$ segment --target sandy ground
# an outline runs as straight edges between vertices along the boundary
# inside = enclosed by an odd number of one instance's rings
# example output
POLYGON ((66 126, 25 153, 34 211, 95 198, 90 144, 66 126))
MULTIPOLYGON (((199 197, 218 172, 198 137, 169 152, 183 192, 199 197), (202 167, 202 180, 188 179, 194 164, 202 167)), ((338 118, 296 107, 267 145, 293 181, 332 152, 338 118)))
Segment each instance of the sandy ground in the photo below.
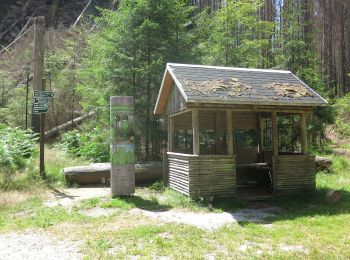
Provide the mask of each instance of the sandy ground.
POLYGON ((28 231, 8 233, 0 235, 0 259, 28 259, 44 260, 48 259, 53 260, 58 259, 62 260, 67 259, 74 260, 83 258, 78 249, 80 243, 75 241, 61 240, 41 231, 35 230, 26 230, 28 231))
MULTIPOLYGON (((59 239, 46 231, 42 230, 27 230, 25 231, 0 234, 0 259, 82 259, 83 257, 79 251, 79 247, 82 242, 59 239)), ((209 231, 212 231, 225 225, 243 222, 250 222, 261 223, 268 228, 272 228, 274 224, 265 224, 267 218, 276 216, 282 209, 277 207, 272 207, 268 205, 264 205, 259 208, 249 208, 233 212, 212 213, 200 212, 196 212, 174 209, 166 211, 152 211, 136 208, 124 213, 132 218, 139 219, 144 219, 142 216, 168 223, 178 223, 190 225, 209 231)), ((82 200, 98 197, 105 198, 107 201, 110 197, 110 188, 106 187, 86 187, 82 188, 72 188, 59 191, 55 190, 50 195, 49 200, 44 204, 51 207, 59 205, 69 209, 82 200)), ((109 216, 119 209, 94 207, 90 209, 82 209, 80 212, 90 217, 94 217, 109 216)), ((280 250, 285 251, 306 251, 302 246, 281 246, 280 250)), ((241 245, 242 252, 252 247, 252 245, 241 245)))
MULTIPOLYGON (((151 218, 155 218, 165 222, 179 223, 191 225, 207 230, 213 230, 215 229, 231 223, 248 222, 263 222, 267 218, 273 217, 282 210, 277 207, 271 207, 267 205, 265 207, 257 208, 251 208, 245 209, 235 212, 209 213, 172 210, 158 212, 156 211, 151 211, 135 208, 130 211, 131 215, 141 214, 151 218)), ((97 197, 108 198, 110 195, 110 188, 106 187, 85 187, 81 188, 72 188, 59 191, 53 191, 50 200, 46 201, 44 204, 51 207, 60 205, 68 209, 83 200, 97 197)), ((81 210, 80 212, 90 217, 108 216, 114 213, 117 209, 95 207, 91 209, 81 210)))
MULTIPOLYGON (((130 211, 130 213, 135 214, 142 214, 149 217, 158 219, 165 222, 181 223, 184 224, 192 225, 205 230, 213 230, 232 223, 247 222, 263 223, 266 218, 273 217, 282 210, 277 207, 263 207, 265 208, 253 209, 245 209, 232 213, 228 212, 216 213, 209 213, 193 212, 172 210, 161 212, 154 212, 135 208, 130 211)), ((269 229, 271 226, 271 224, 267 224, 269 229)))

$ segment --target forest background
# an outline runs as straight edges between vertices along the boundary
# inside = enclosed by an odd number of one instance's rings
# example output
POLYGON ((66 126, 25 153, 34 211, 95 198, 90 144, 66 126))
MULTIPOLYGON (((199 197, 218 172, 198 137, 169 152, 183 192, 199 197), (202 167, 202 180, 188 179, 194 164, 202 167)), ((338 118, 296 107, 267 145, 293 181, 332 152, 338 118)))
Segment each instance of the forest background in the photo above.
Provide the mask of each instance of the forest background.
POLYGON ((204 1, 164 0, 74 1, 75 4, 56 0, 51 1, 17 1, 14 7, 6 1, 1 1, 0 5, 10 7, 2 14, 0 30, 0 120, 3 143, 0 149, 2 163, 16 164, 13 158, 30 155, 32 144, 26 143, 22 151, 27 149, 29 154, 15 155, 5 147, 17 138, 18 147, 24 144, 21 138, 28 139, 27 133, 19 129, 30 128, 31 113, 33 28, 32 17, 43 14, 46 18, 45 51, 45 75, 48 89, 56 93, 47 114, 47 130, 66 122, 89 111, 95 111, 95 116, 87 122, 62 136, 59 142, 73 154, 96 162, 109 161, 109 125, 108 117, 110 95, 131 95, 135 97, 136 131, 136 149, 138 160, 151 160, 160 158, 166 135, 159 117, 152 114, 166 63, 172 62, 240 67, 282 69, 290 70, 306 83, 324 96, 330 103, 329 107, 316 110, 315 115, 308 120, 309 138, 316 147, 323 147, 326 143, 326 130, 336 132, 345 138, 350 136, 350 30, 350 5, 348 1, 306 0, 250 0, 204 1), (10 132, 8 127, 16 127, 21 134, 10 132), (27 84, 29 94, 26 102, 27 84))

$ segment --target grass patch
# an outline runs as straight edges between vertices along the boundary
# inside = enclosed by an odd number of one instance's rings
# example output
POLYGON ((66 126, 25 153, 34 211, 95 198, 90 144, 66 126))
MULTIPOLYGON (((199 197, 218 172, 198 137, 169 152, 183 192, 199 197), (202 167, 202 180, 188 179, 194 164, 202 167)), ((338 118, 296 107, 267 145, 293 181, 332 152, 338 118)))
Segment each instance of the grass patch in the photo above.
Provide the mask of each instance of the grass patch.
POLYGON ((339 156, 335 155, 331 158, 333 163, 332 167, 332 171, 339 175, 340 174, 349 174, 350 166, 350 160, 347 158, 343 156, 339 156))
POLYGON ((104 208, 117 208, 125 210, 131 209, 131 208, 135 207, 135 206, 130 199, 114 198, 110 200, 101 204, 101 207, 104 208))
POLYGON ((193 258, 198 259, 202 258, 203 254, 209 251, 212 247, 206 243, 204 238, 205 232, 188 226, 167 224, 163 225, 146 224, 121 230, 100 236, 96 239, 91 238, 82 251, 92 259, 99 258, 107 258, 126 259, 132 257, 139 257, 147 259, 158 258, 164 256, 170 256, 175 259, 186 259, 193 258))
POLYGON ((47 207, 43 205, 41 199, 37 198, 32 198, 20 203, 15 205, 2 207, 0 209, 0 231, 13 230, 23 229, 30 228, 47 228, 61 222, 70 221, 78 221, 87 220, 84 216, 75 211, 68 212, 65 208, 57 206, 58 207, 47 207))
POLYGON ((154 189, 146 189, 138 190, 134 196, 126 197, 120 197, 114 198, 106 202, 101 203, 100 206, 104 208, 117 208, 125 210, 128 210, 132 208, 138 208, 153 211, 159 211, 173 209, 179 209, 193 211, 216 212, 231 211, 236 210, 245 206, 245 204, 234 198, 224 198, 211 200, 209 199, 200 199, 194 200, 180 193, 165 187, 164 191, 154 191, 154 189))
POLYGON ((39 161, 38 156, 34 158, 32 163, 22 170, 15 173, 10 180, 6 184, 6 186, 0 184, 0 191, 9 191, 13 190, 30 192, 41 191, 45 190, 48 188, 60 188, 65 187, 69 185, 66 181, 62 173, 62 168, 79 165, 87 165, 89 162, 80 158, 72 158, 72 156, 61 150, 47 146, 45 148, 45 168, 46 174, 45 179, 41 179, 39 172, 39 161))
POLYGON ((89 209, 93 208, 97 206, 101 203, 101 198, 96 197, 98 198, 93 198, 80 201, 78 208, 81 209, 89 209))

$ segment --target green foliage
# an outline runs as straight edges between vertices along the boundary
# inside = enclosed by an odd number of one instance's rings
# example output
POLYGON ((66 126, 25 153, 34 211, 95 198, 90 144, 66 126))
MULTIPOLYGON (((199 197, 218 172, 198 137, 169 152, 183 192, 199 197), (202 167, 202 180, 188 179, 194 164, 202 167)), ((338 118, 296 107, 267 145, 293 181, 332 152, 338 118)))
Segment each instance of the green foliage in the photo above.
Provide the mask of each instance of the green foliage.
POLYGON ((37 138, 31 131, 27 131, 17 128, 6 127, 5 125, 0 125, 0 141, 1 139, 0 148, 0 170, 1 178, 3 178, 3 181, 8 182, 11 174, 17 170, 22 169, 27 165, 35 154, 37 150, 36 145, 37 138))
POLYGON ((159 144, 166 135, 160 130, 158 118, 153 116, 152 112, 166 62, 171 61, 190 62, 195 60, 195 52, 191 50, 196 46, 192 31, 186 29, 184 25, 190 20, 190 16, 193 9, 182 2, 177 0, 158 1, 144 0, 131 1, 125 0, 120 2, 117 12, 109 10, 101 10, 102 17, 97 19, 100 30, 96 33, 91 35, 88 41, 90 53, 84 60, 79 74, 83 81, 78 88, 79 93, 84 96, 83 105, 87 107, 91 106, 100 107, 106 111, 110 95, 132 95, 135 99, 135 135, 136 151, 139 160, 159 157, 155 150, 152 154, 151 144, 159 144))
POLYGON ((150 186, 149 187, 150 190, 156 191, 161 192, 159 191, 164 191, 166 187, 165 186, 163 181, 157 181, 155 182, 150 186))
POLYGON ((94 125, 97 121, 91 121, 90 123, 86 123, 77 130, 73 130, 69 132, 63 134, 62 139, 62 146, 71 154, 77 157, 82 157, 88 160, 95 162, 108 162, 110 150, 109 145, 109 126, 100 125, 98 124, 94 125))
POLYGON ((337 117, 335 123, 338 132, 345 137, 350 137, 350 94, 338 99, 334 105, 335 110, 337 114, 337 117))
POLYGON ((230 66, 253 67, 263 67, 267 62, 261 50, 269 46, 269 38, 272 33, 273 23, 262 21, 256 14, 261 6, 261 0, 243 0, 237 1, 229 0, 226 4, 212 15, 208 15, 202 14, 198 20, 200 34, 203 38, 204 42, 200 46, 205 54, 204 63, 230 66))
POLYGON ((332 159, 332 163, 333 163, 332 167, 332 171, 335 173, 340 174, 347 174, 349 173, 350 165, 350 161, 348 158, 340 156, 333 156, 332 159))

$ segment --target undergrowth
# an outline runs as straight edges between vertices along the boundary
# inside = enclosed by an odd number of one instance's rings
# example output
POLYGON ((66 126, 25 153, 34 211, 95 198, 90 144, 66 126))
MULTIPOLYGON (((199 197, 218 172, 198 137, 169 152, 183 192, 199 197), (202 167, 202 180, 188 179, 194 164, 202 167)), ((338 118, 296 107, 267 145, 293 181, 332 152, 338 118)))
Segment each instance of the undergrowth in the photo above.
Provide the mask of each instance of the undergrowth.
POLYGON ((39 174, 39 160, 36 153, 31 159, 31 163, 27 165, 23 169, 12 172, 11 177, 4 181, 4 179, 0 181, 0 191, 9 191, 13 190, 31 192, 31 191, 48 189, 49 188, 56 188, 65 187, 71 185, 70 183, 67 183, 61 170, 65 167, 80 165, 85 165, 89 163, 89 162, 81 158, 73 158, 68 154, 64 151, 49 146, 45 146, 45 178, 42 178, 39 174))

